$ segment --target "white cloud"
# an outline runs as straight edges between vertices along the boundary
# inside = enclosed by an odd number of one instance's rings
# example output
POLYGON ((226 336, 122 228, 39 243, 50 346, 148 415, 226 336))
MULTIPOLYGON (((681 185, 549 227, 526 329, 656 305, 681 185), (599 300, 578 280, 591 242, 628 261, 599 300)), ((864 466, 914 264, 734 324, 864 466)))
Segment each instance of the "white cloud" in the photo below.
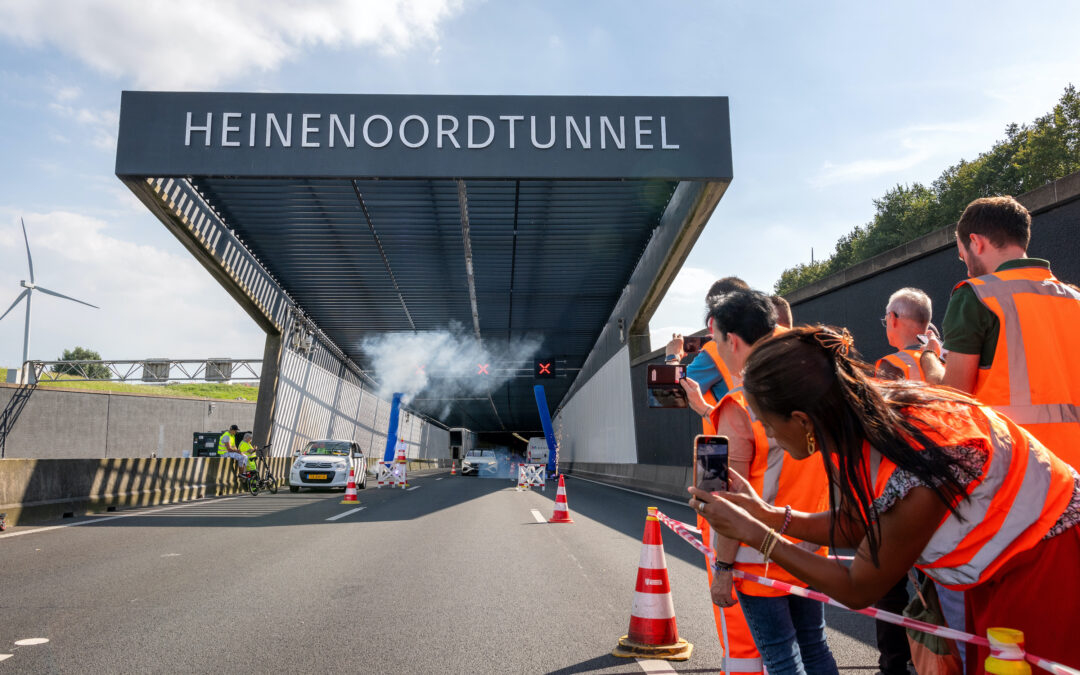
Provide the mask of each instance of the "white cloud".
MULTIPOLYGON (((49 289, 101 307, 97 310, 41 294, 34 294, 30 358, 52 360, 64 349, 79 345, 100 351, 103 357, 135 359, 156 356, 172 358, 203 358, 213 356, 259 357, 262 344, 261 332, 217 283, 178 245, 175 253, 158 247, 122 240, 113 234, 118 228, 100 219, 64 211, 25 214, 37 283, 49 289)), ((0 261, 0 302, 5 310, 20 290, 17 280, 28 278, 22 232, 10 209, 0 209, 0 261)), ((14 365, 21 358, 23 313, 21 307, 0 322, 0 365, 14 365)))
MULTIPOLYGON (((30 46, 50 46, 76 57, 93 68, 111 76, 132 80, 137 87, 162 90, 208 89, 250 74, 254 71, 273 71, 287 60, 314 46, 334 48, 371 47, 386 55, 401 52, 422 43, 437 41, 439 25, 459 10, 462 0, 334 0, 311 5, 280 0, 192 0, 185 2, 142 0, 136 5, 127 0, 71 0, 59 11, 51 3, 11 2, 0 4, 0 36, 30 46)), ((78 92, 62 91, 63 96, 76 97, 78 92)))
POLYGON ((828 161, 824 162, 818 175, 809 181, 814 188, 821 188, 904 171, 923 163, 939 152, 929 144, 905 138, 900 144, 903 154, 884 158, 860 159, 838 164, 828 161))

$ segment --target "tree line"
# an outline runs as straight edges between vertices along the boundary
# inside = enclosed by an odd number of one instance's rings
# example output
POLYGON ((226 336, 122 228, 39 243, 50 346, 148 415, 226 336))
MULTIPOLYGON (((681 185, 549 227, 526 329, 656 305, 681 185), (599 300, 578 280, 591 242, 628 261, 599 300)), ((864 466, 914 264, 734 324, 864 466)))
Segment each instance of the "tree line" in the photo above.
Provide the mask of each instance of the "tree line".
POLYGON ((879 199, 874 200, 875 213, 871 221, 854 229, 840 238, 832 255, 826 259, 796 266, 786 269, 775 284, 777 294, 786 294, 958 220, 967 204, 980 197, 1003 195, 1018 195, 1030 191, 1080 169, 1080 98, 1075 87, 1070 83, 1052 110, 1029 125, 1010 124, 1006 129, 1005 138, 971 162, 963 160, 947 169, 928 186, 917 182, 910 185, 897 185, 879 199))

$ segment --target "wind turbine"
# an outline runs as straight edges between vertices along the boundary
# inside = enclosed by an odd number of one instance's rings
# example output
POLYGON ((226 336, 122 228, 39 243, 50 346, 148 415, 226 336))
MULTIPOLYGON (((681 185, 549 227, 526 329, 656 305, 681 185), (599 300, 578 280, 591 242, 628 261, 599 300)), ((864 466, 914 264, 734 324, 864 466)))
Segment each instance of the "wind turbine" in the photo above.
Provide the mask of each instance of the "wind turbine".
MULTIPOLYGON (((28 359, 28 350, 31 316, 31 303, 32 295, 35 290, 45 294, 69 300, 95 308, 99 308, 89 303, 64 295, 37 285, 35 281, 33 265, 25 225, 20 217, 26 246, 30 281, 20 280, 20 286, 24 289, 17 297, 10 307, 0 316, 0 320, 7 316, 22 300, 26 300, 26 309, 23 350, 21 367, 25 366, 28 359)), ((29 381, 30 372, 27 372, 23 381, 29 381)))

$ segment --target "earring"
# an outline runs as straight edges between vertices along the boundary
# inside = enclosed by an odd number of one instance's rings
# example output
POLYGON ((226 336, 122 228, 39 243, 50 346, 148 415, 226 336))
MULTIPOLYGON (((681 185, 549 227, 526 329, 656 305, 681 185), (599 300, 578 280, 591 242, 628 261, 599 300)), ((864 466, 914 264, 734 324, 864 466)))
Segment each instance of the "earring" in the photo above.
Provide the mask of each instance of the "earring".
POLYGON ((808 454, 812 455, 817 451, 815 438, 812 432, 807 432, 806 440, 807 444, 807 448, 808 454))

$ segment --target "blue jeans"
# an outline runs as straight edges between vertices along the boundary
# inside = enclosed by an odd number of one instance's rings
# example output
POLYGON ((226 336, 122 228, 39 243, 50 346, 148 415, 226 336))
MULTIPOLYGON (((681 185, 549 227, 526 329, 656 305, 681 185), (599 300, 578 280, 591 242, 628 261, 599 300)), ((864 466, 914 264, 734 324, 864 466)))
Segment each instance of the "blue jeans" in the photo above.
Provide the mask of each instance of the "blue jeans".
POLYGON ((739 592, 738 597, 749 627, 769 675, 838 675, 837 665, 825 641, 824 605, 818 601, 792 596, 768 597, 746 595, 739 592))

